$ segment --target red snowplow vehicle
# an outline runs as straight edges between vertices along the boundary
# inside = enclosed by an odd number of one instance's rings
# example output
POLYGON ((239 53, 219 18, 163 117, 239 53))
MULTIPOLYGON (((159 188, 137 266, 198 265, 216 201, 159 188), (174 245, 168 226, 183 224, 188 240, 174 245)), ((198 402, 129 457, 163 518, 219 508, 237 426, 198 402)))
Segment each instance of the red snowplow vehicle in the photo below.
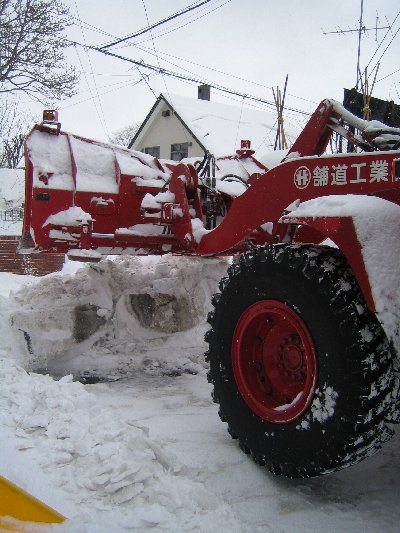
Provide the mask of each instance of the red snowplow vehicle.
POLYGON ((398 362, 400 302, 398 290, 400 243, 397 234, 400 218, 400 130, 356 118, 336 102, 327 99, 320 104, 287 155, 278 166, 268 169, 255 159, 247 141, 235 156, 214 161, 209 157, 198 164, 161 162, 150 156, 65 133, 51 116, 31 131, 26 140, 26 201, 21 253, 65 253, 73 259, 95 261, 108 254, 182 254, 202 256, 233 255, 233 261, 212 300, 214 309, 208 316, 207 350, 214 401, 220 404, 219 415, 244 452, 275 474, 291 477, 311 477, 331 472, 358 462, 376 452, 393 433, 392 425, 399 420, 398 362), (325 153, 335 131, 358 148, 353 153, 325 153))

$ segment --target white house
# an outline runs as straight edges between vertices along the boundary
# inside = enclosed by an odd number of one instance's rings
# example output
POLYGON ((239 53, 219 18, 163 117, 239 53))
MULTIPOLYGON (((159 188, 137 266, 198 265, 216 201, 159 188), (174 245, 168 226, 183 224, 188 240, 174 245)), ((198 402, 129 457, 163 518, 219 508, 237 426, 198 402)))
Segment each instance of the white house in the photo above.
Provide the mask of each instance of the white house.
MULTIPOLYGON (((252 149, 261 153, 273 150, 275 140, 277 124, 277 115, 272 108, 271 112, 248 108, 244 105, 235 106, 209 101, 209 86, 200 86, 199 91, 199 98, 195 99, 169 94, 160 94, 155 103, 128 147, 164 159, 170 159, 178 161, 188 157, 202 157, 206 151, 220 157, 232 154, 239 148, 241 140, 250 140, 252 149)), ((289 133, 288 137, 291 142, 295 137, 289 133)))

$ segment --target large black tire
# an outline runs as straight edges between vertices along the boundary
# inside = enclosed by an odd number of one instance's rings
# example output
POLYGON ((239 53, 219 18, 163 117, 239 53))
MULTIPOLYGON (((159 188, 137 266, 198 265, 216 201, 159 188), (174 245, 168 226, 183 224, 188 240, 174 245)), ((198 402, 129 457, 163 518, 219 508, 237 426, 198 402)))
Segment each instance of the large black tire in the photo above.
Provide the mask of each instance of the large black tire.
POLYGON ((208 317, 211 328, 205 336, 210 346, 206 356, 210 363, 209 380, 214 386, 213 397, 220 405, 220 418, 227 422, 230 435, 239 441, 240 447, 258 463, 266 466, 272 473, 289 477, 313 477, 352 465, 375 453, 392 435, 391 422, 395 421, 397 411, 398 381, 393 368, 394 354, 378 320, 368 309, 355 278, 343 255, 338 250, 321 246, 276 245, 259 248, 243 255, 228 269, 228 277, 220 281, 220 291, 213 298, 214 311, 208 317))

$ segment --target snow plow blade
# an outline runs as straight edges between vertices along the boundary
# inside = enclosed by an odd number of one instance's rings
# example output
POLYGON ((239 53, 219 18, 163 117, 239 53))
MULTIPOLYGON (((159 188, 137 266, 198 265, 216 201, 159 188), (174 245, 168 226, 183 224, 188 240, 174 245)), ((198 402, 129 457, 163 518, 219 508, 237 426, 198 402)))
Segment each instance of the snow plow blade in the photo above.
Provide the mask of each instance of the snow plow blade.
MULTIPOLYGON (((32 522, 48 524, 64 522, 65 517, 31 495, 21 489, 0 475, 0 531, 12 531, 29 532, 30 530, 24 522, 32 522)), ((35 526, 33 526, 36 532, 35 526)))

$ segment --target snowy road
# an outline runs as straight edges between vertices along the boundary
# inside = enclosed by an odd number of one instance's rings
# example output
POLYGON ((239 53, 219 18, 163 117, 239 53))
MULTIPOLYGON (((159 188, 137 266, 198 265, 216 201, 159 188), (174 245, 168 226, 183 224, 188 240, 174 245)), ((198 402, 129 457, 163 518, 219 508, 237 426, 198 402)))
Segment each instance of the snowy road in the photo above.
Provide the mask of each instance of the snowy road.
POLYGON ((257 533, 355 533, 400 532, 400 433, 376 456, 352 468, 317 479, 294 481, 274 477, 241 452, 218 417, 217 406, 212 402, 203 355, 204 319, 211 293, 221 275, 220 265, 184 259, 167 258, 158 260, 122 260, 104 264, 101 269, 87 268, 33 280, 8 274, 0 275, 0 472, 71 519, 53 530, 69 533, 118 533, 126 531, 154 532, 257 533), (199 306, 193 318, 194 327, 181 332, 160 334, 139 326, 129 309, 130 295, 141 291, 195 297, 199 306), (72 311, 78 305, 97 305, 99 317, 111 317, 90 338, 78 343, 73 338, 72 311), (22 370, 44 362, 58 375, 90 369, 115 378, 128 377, 111 382, 83 385, 67 377, 60 380, 22 370), (14 297, 10 290, 18 291, 14 297))
POLYGON ((178 475, 183 475, 201 483, 209 491, 228 504, 232 512, 243 524, 243 530, 282 533, 305 531, 332 533, 343 532, 398 532, 400 528, 400 433, 387 445, 382 453, 355 467, 321 478, 304 481, 292 481, 273 477, 246 457, 227 433, 225 424, 221 423, 217 413, 217 408, 210 399, 211 388, 206 383, 206 375, 169 377, 137 375, 134 379, 113 383, 86 386, 103 406, 111 407, 123 421, 146 428, 151 439, 156 441, 168 455, 176 458, 176 464, 182 465, 178 475))

